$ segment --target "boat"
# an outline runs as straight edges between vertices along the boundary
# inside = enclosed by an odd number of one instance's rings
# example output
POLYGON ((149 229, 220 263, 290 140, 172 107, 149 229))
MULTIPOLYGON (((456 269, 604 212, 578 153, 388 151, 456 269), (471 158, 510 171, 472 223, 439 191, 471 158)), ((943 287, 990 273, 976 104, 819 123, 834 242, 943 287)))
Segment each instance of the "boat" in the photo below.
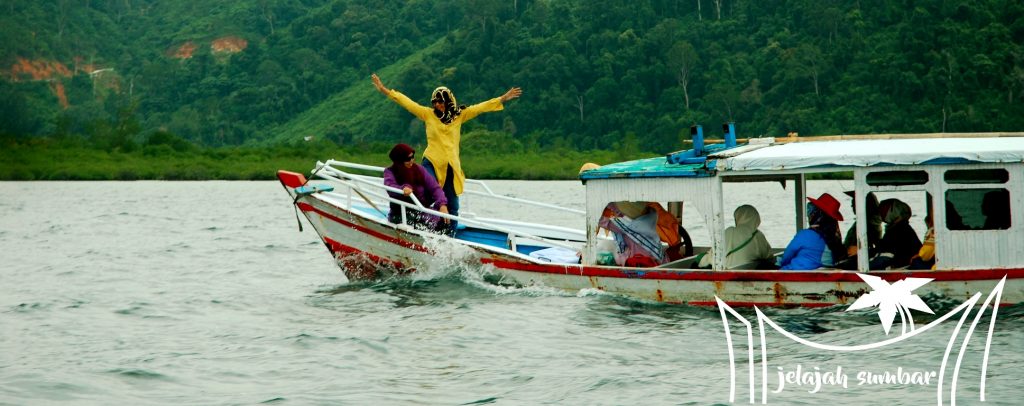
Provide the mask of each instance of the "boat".
MULTIPOLYGON (((872 289, 861 276, 872 275, 891 283, 908 278, 926 278, 931 281, 917 288, 915 294, 940 296, 960 301, 1004 283, 1000 303, 1006 305, 1024 302, 1024 133, 987 133, 825 136, 736 139, 734 124, 723 125, 722 140, 705 140, 702 126, 691 127, 692 148, 650 158, 610 164, 579 173, 585 188, 585 211, 495 194, 486 183, 468 179, 465 194, 507 201, 585 218, 586 229, 579 229, 473 215, 466 207, 458 218, 389 197, 388 192, 401 192, 385 186, 380 177, 383 168, 333 160, 317 162, 309 179, 298 173, 280 170, 277 177, 292 198, 296 211, 307 219, 350 280, 374 280, 405 275, 429 267, 444 250, 459 250, 459 262, 482 269, 491 283, 519 286, 544 286, 575 292, 591 289, 644 300, 715 307, 719 300, 732 306, 788 306, 821 307, 849 304, 872 289), (796 232, 806 225, 807 180, 831 176, 852 178, 855 207, 864 207, 867 194, 908 193, 925 196, 934 223, 936 259, 934 269, 872 269, 867 255, 856 256, 855 269, 824 268, 800 271, 725 268, 723 233, 732 217, 723 204, 726 184, 781 184, 785 200, 792 199, 792 210, 769 215, 792 217, 796 232), (706 246, 691 246, 684 257, 650 266, 609 262, 606 252, 610 236, 598 225, 610 202, 657 202, 681 222, 683 207, 697 211, 709 236, 706 246), (387 221, 388 203, 398 203, 404 215, 411 209, 459 221, 454 234, 441 234, 387 221), (1005 225, 985 225, 981 206, 987 195, 998 195, 998 208, 1005 216, 1005 225), (702 254, 711 257, 711 269, 694 269, 702 254), (964 218, 952 225, 955 210, 964 218), (577 254, 544 257, 546 252, 577 254), (932 204, 943 198, 948 204, 932 204)), ((863 211, 855 214, 859 252, 866 252, 867 218, 863 211)), ((684 229, 699 225, 681 224, 684 229)))

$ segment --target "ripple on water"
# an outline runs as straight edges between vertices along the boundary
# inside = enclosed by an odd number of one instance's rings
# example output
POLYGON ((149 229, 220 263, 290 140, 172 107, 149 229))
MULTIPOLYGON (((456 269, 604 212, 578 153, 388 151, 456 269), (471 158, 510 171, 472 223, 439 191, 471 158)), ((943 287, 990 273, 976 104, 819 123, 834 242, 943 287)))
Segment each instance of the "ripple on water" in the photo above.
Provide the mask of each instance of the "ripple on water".
POLYGON ((104 372, 127 378, 145 380, 150 380, 173 381, 170 377, 157 372, 143 369, 127 368, 115 368, 104 372))
POLYGON ((114 313, 118 314, 127 315, 135 315, 139 313, 149 303, 133 303, 127 308, 114 311, 114 313))
POLYGON ((472 401, 465 403, 460 404, 463 406, 472 405, 480 405, 491 404, 495 403, 500 399, 497 397, 490 397, 482 399, 473 401, 472 401))
POLYGON ((54 305, 51 303, 33 302, 35 303, 21 303, 17 305, 11 306, 9 312, 18 313, 29 313, 38 311, 42 311, 50 309, 54 305))
POLYGON ((338 340, 339 338, 335 336, 319 336, 311 334, 301 333, 294 336, 287 337, 284 339, 290 341, 294 344, 305 348, 309 348, 314 346, 321 342, 333 342, 338 340))
POLYGON ((88 302, 81 300, 72 300, 72 302, 64 307, 66 309, 80 308, 83 305, 87 304, 88 302))
POLYGON ((365 339, 357 337, 352 337, 348 339, 351 342, 358 344, 362 347, 367 348, 381 354, 386 354, 389 352, 387 348, 384 344, 388 341, 389 337, 385 337, 379 341, 383 343, 377 343, 370 340, 365 339))
POLYGON ((138 317, 144 319, 176 319, 176 317, 158 314, 154 314, 152 306, 150 303, 142 302, 136 302, 129 304, 129 307, 120 309, 114 311, 115 314, 138 317))

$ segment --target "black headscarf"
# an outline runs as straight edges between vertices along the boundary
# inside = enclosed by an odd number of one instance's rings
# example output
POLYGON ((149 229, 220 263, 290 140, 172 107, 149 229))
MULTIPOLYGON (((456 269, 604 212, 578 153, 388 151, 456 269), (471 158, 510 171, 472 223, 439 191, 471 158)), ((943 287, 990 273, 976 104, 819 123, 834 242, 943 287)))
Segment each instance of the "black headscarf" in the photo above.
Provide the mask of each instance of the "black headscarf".
POLYGON ((466 107, 458 105, 453 93, 446 87, 441 86, 433 91, 431 99, 431 105, 436 101, 444 102, 445 107, 445 111, 443 112, 435 108, 433 113, 445 124, 449 124, 457 117, 461 114, 461 110, 466 107))

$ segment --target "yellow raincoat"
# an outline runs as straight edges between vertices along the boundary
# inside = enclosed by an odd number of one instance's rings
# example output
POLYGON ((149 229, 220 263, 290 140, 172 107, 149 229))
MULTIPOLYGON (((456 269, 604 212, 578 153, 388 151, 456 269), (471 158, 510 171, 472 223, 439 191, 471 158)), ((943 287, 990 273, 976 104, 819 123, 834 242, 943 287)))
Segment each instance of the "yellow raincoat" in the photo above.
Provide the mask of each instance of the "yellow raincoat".
POLYGON ((494 98, 462 109, 460 114, 448 124, 444 124, 439 118, 435 116, 433 108, 418 104, 397 90, 391 89, 387 96, 425 123, 426 130, 427 146, 423 154, 433 164, 439 185, 444 186, 448 180, 446 178, 448 165, 452 167, 454 178, 454 190, 457 195, 462 194, 465 180, 465 176, 461 168, 460 153, 461 127, 463 123, 472 119, 482 113, 504 110, 503 104, 499 98, 494 98))

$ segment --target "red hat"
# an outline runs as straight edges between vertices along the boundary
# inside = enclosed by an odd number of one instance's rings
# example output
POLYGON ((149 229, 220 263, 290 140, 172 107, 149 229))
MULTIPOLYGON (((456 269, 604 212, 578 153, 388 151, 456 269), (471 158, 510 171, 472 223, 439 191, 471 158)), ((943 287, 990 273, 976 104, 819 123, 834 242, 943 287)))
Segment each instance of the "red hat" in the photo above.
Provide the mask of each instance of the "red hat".
POLYGON ((818 199, 815 199, 810 197, 806 198, 815 206, 831 217, 839 221, 843 221, 843 217, 839 210, 840 204, 834 197, 827 193, 823 193, 818 199))

